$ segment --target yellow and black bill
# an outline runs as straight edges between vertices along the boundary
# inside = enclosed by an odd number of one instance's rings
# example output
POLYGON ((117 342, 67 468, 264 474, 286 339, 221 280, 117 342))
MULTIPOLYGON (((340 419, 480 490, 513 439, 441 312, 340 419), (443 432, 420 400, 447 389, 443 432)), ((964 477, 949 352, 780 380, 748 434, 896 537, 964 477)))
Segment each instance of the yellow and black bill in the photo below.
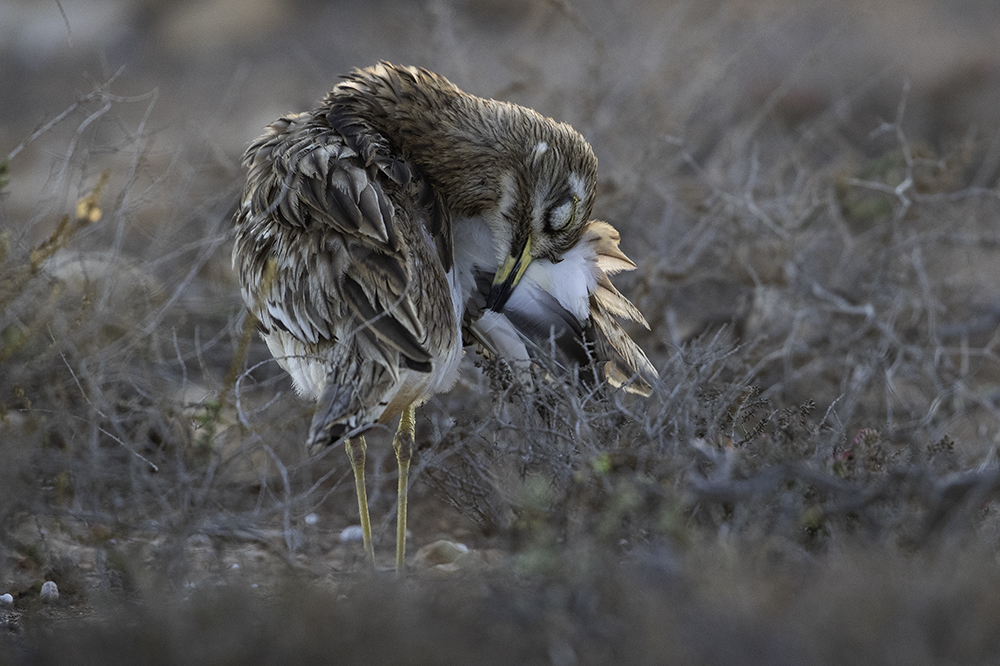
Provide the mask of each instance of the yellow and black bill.
POLYGON ((531 261, 531 241, 528 237, 520 251, 514 250, 503 262, 496 272, 486 304, 488 309, 499 312, 503 309, 531 261))

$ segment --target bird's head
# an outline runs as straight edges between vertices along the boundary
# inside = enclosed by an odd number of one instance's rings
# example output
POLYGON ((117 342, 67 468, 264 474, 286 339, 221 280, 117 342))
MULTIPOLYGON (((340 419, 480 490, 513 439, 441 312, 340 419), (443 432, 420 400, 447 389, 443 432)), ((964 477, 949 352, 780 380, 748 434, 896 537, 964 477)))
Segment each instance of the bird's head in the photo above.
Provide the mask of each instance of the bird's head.
POLYGON ((590 146, 581 135, 570 127, 530 112, 523 120, 517 138, 521 145, 510 151, 511 158, 499 177, 499 200, 493 210, 486 213, 496 244, 498 267, 487 306, 491 309, 500 311, 532 260, 543 259, 558 263, 563 255, 580 240, 594 204, 597 178, 597 160, 590 146))
POLYGON ((484 218, 490 226, 496 247, 498 272, 489 301, 491 309, 500 310, 532 259, 545 259, 555 262, 581 239, 596 195, 597 160, 588 142, 574 128, 516 104, 486 99, 465 93, 443 77, 423 69, 382 63, 353 73, 326 98, 340 125, 353 136, 366 126, 382 136, 429 179, 452 215, 484 218))

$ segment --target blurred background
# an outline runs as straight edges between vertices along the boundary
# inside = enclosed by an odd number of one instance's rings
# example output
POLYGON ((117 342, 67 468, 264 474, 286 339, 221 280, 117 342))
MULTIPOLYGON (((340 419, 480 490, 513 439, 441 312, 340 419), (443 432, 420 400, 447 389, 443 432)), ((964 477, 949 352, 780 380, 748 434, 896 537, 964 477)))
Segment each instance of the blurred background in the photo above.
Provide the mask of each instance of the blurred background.
MULTIPOLYGON (((996 581, 995 448, 1000 438, 1000 292, 1000 7, 990 0, 508 0, 179 0, 5 0, 0 6, 0 552, 0 582, 15 595, 4 621, 28 638, 42 580, 56 580, 70 609, 94 609, 103 593, 210 587, 242 572, 241 583, 300 577, 342 593, 361 547, 339 535, 356 522, 349 466, 340 449, 312 462, 300 451, 310 414, 260 341, 247 333, 230 259, 232 214, 242 188, 241 152, 278 115, 312 108, 345 72, 383 60, 427 67, 474 94, 518 103, 575 126, 592 144, 601 168, 595 216, 614 224, 638 269, 615 279, 651 323, 630 329, 664 377, 650 401, 581 399, 573 388, 557 384, 541 401, 492 388, 470 353, 462 385, 418 412, 419 455, 412 484, 412 551, 441 539, 466 544, 499 575, 471 599, 452 587, 430 602, 392 590, 362 588, 344 606, 310 598, 296 613, 323 607, 344 623, 375 594, 399 595, 398 607, 448 615, 468 603, 455 622, 541 627, 538 642, 525 642, 521 661, 577 663, 596 627, 623 646, 667 616, 691 630, 651 644, 638 660, 692 651, 714 664, 757 654, 761 663, 835 662, 847 635, 857 654, 889 643, 932 657, 962 646, 971 663, 994 648, 996 629, 947 610, 978 603, 984 617, 997 617, 997 600, 973 581, 996 581), (922 615, 949 638, 931 647, 873 621, 855 625, 866 590, 877 582, 898 610, 925 593, 940 602, 922 615), (525 571, 555 596, 518 597, 525 571), (940 558, 945 543, 963 544, 954 572, 940 558), (593 608, 567 592, 583 585, 598 601, 593 608), (961 642, 958 623, 978 639, 961 642), (712 640, 717 619, 727 640, 712 640)), ((371 496, 381 555, 391 555, 395 470, 388 433, 374 433, 369 451, 371 496)), ((895 618, 887 605, 871 617, 895 618)))
MULTIPOLYGON (((715 149, 741 125, 744 140, 760 142, 759 125, 780 121, 790 130, 826 113, 862 136, 893 116, 908 84, 910 91, 905 126, 914 136, 940 147, 996 125, 998 10, 987 1, 845 2, 732 1, 599 3, 552 0, 386 2, 318 2, 282 0, 191 0, 168 3, 112 0, 42 1, 10 0, 0 10, 3 99, 0 108, 7 152, 77 99, 101 85, 124 100, 113 109, 135 131, 139 121, 154 143, 145 159, 167 161, 184 149, 217 159, 219 168, 232 168, 249 140, 280 113, 312 107, 345 71, 380 60, 419 65, 442 73, 469 92, 535 107, 579 127, 596 147, 606 184, 626 187, 662 165, 679 139, 700 155, 715 149)), ((23 154, 4 201, 9 215, 33 212, 52 157, 23 154)), ((666 181, 657 195, 663 200, 675 186, 666 181)))

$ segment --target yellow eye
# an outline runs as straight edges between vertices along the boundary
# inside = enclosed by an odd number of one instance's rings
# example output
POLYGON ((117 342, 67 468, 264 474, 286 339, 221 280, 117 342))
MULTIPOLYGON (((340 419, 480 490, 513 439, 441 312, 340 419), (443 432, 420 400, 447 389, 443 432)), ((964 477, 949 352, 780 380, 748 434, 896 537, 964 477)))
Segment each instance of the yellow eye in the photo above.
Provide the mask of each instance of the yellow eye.
POLYGON ((551 210, 549 216, 549 226, 552 231, 559 231, 567 227, 574 222, 576 216, 578 201, 578 197, 573 196, 551 210))

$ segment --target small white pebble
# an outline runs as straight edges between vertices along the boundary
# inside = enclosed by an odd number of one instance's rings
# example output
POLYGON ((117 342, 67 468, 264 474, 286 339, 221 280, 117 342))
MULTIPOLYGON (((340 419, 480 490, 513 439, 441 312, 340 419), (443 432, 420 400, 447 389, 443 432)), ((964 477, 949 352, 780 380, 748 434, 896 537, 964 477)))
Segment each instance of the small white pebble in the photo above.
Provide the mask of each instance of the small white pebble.
POLYGON ((363 541, 363 528, 359 525, 353 525, 343 529, 340 534, 340 542, 348 542, 363 541))
POLYGON ((45 581, 41 587, 40 596, 43 602, 51 603, 59 599, 59 592, 56 583, 52 581, 45 581))
POLYGON ((0 596, 0 607, 8 607, 13 605, 13 597, 10 593, 6 593, 0 596))
POLYGON ((240 564, 238 563, 233 563, 230 568, 233 569, 238 569, 240 568, 240 564))
POLYGON ((306 515, 304 519, 305 524, 309 526, 315 526, 319 521, 319 516, 315 513, 311 513, 306 515))

